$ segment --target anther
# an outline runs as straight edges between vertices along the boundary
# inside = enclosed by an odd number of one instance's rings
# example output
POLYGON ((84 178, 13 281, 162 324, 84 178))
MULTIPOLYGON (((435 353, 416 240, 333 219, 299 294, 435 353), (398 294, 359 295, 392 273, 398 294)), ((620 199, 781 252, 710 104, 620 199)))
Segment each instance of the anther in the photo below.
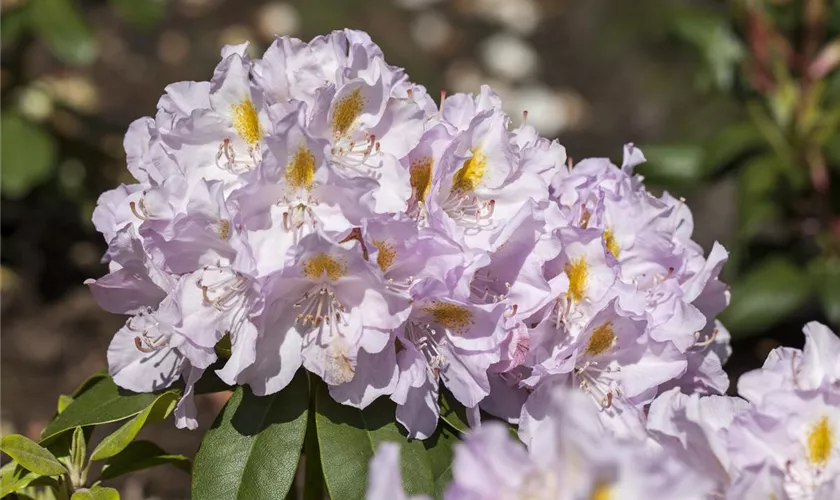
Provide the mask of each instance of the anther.
POLYGON ((135 345, 137 349, 141 352, 145 353, 149 353, 155 350, 151 348, 144 345, 140 337, 136 336, 134 339, 135 345))

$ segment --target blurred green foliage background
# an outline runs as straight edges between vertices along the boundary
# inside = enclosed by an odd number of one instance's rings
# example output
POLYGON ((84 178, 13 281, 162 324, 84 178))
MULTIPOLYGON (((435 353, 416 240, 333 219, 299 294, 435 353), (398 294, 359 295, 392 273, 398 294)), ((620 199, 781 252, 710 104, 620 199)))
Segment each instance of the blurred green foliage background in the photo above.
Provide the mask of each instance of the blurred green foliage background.
MULTIPOLYGON (((571 157, 610 156, 618 161, 623 142, 639 143, 650 161, 639 168, 653 191, 665 189, 685 198, 695 215, 695 237, 707 248, 717 239, 731 251, 724 278, 732 286, 732 304, 721 318, 733 334, 735 354, 727 367, 733 377, 758 365, 773 346, 802 344, 801 325, 814 319, 840 326, 840 0, 245 0, 0 0, 0 34, 2 38, 0 176, 2 199, 2 353, 3 431, 37 429, 53 413, 52 401, 105 364, 105 346, 122 321, 96 308, 81 282, 106 272, 99 260, 105 245, 89 221, 99 193, 129 179, 121 139, 130 121, 152 113, 165 85, 178 80, 209 80, 223 44, 252 40, 253 55, 260 55, 277 34, 304 38, 346 27, 366 30, 383 48, 390 63, 406 67, 412 79, 427 86, 431 93, 473 91, 486 82, 501 94, 514 121, 527 109, 529 121, 549 137, 559 137, 571 157)), ((140 477, 136 499, 153 493, 169 499, 187 496, 186 478, 140 477)), ((191 455, 199 437, 167 436, 181 442, 180 452, 191 455)))

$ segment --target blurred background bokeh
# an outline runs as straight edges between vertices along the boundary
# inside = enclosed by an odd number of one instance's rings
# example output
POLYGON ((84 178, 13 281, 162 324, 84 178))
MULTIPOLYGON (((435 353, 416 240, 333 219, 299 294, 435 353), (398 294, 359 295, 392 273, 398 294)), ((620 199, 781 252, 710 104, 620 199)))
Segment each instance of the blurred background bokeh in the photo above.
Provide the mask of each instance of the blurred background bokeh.
MULTIPOLYGON (((88 375, 104 368, 107 343, 125 319, 100 311, 81 282, 106 272, 99 260, 106 246, 89 221, 99 193, 131 179, 125 169, 122 137, 130 121, 153 112, 165 85, 174 81, 210 79, 222 45, 250 40, 253 55, 259 56, 277 34, 304 38, 345 27, 365 30, 381 45, 390 63, 405 67, 411 78, 431 91, 474 92, 484 82, 499 92, 516 124, 525 109, 530 123, 548 137, 558 137, 572 157, 609 156, 619 161, 623 142, 641 144, 650 162, 640 168, 653 191, 665 189, 685 198, 695 214, 695 238, 708 249, 716 239, 731 251, 724 278, 732 285, 733 303, 722 319, 732 332, 735 353, 727 366, 733 382, 741 372, 757 367, 770 349, 781 344, 802 346, 801 327, 808 319, 840 324, 840 0, 284 0, 0 0, 2 27, 2 145, 2 269, 2 431, 36 436, 55 410, 57 395, 70 392, 88 375)), ((180 472, 153 469, 121 483, 123 498, 188 498, 189 478, 180 472)), ((173 451, 193 455, 202 434, 160 424, 144 432, 173 451)), ((210 398, 200 401, 203 428, 208 427, 223 401, 210 398)))

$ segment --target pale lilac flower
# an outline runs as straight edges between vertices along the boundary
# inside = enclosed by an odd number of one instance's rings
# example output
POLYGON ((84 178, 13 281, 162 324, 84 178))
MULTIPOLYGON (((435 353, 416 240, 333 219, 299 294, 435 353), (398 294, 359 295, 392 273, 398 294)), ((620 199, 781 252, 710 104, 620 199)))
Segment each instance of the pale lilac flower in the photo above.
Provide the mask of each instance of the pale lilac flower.
POLYGON ((647 422, 647 429, 658 443, 672 454, 678 457, 699 473, 713 480, 717 486, 718 491, 725 491, 730 484, 730 458, 728 450, 729 432, 735 418, 749 409, 749 403, 739 398, 713 395, 709 396, 691 395, 682 394, 676 389, 672 389, 658 396, 650 406, 647 422))
POLYGON ((391 397, 398 405, 396 418, 407 429, 410 436, 424 438, 430 436, 436 427, 439 414, 438 399, 438 386, 442 382, 463 406, 475 408, 491 389, 487 371, 491 365, 500 359, 499 346, 504 336, 502 317, 505 306, 501 304, 479 305, 452 298, 452 290, 439 281, 429 279, 412 289, 413 306, 410 317, 396 332, 396 345, 399 380, 391 397))
POLYGON ((445 499, 542 498, 546 499, 601 498, 643 498, 653 495, 664 498, 705 498, 711 492, 711 482, 694 473, 683 464, 663 452, 645 449, 636 443, 615 440, 599 423, 593 406, 580 393, 561 390, 553 393, 544 410, 551 417, 542 421, 527 449, 511 438, 507 427, 497 423, 487 423, 466 437, 463 444, 457 445, 453 465, 454 480, 446 492, 445 499))
POLYGON ((780 346, 769 353, 762 368, 743 374, 738 382, 738 393, 753 403, 760 403, 766 395, 780 391, 813 390, 825 385, 840 389, 840 338, 827 327, 817 322, 810 322, 802 329, 806 337, 804 351, 780 346))
POLYGON ((737 478, 744 470, 766 464, 775 475, 781 474, 784 491, 791 500, 816 498, 830 490, 836 496, 840 491, 835 489, 835 480, 840 474, 840 446, 837 441, 840 434, 840 392, 827 388, 809 391, 798 390, 767 394, 758 405, 737 416, 729 432, 728 452, 732 460, 733 475, 737 478))

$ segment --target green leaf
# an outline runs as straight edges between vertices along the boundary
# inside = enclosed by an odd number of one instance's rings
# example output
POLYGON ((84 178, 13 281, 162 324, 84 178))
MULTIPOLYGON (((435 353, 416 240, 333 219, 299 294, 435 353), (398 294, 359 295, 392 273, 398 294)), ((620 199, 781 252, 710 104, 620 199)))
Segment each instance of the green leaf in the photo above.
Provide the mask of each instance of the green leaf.
POLYGON ((96 42, 90 29, 82 17, 75 2, 71 0, 32 0, 30 8, 30 21, 35 31, 44 41, 58 58, 69 64, 81 66, 88 65, 94 61, 97 55, 97 49, 96 42))
POLYGON ((770 154, 752 158, 743 164, 738 173, 738 202, 739 224, 739 236, 742 241, 746 241, 754 236, 767 224, 774 220, 780 213, 781 209, 774 194, 781 175, 781 169, 778 158, 774 155, 770 154))
POLYGON ((52 453, 38 444, 22 435, 13 434, 3 437, 0 441, 0 449, 23 467, 37 474, 45 476, 63 475, 67 470, 52 453))
POLYGON ((840 259, 825 259, 827 260, 817 262, 816 266, 818 283, 818 294, 821 305, 826 316, 835 329, 840 328, 840 259))
POLYGON ((75 427, 72 437, 72 444, 70 450, 70 455, 71 463, 75 469, 75 470, 80 471, 84 468, 86 456, 86 438, 83 429, 80 427, 75 427))
POLYGON ((96 383, 105 378, 109 378, 107 371, 101 371, 93 374, 80 384, 78 388, 75 390, 71 396, 75 399, 88 390, 93 387, 96 383))
POLYGON ((782 257, 773 257, 760 263, 731 287, 731 302, 728 308, 721 314, 720 319, 732 333, 733 337, 744 337, 758 333, 784 319, 804 304, 811 296, 813 288, 809 273, 782 257))
POLYGON ((187 473, 191 471, 191 464, 189 459, 183 455, 169 454, 153 442, 140 440, 132 442, 119 453, 108 459, 103 466, 100 477, 101 481, 108 480, 129 473, 162 465, 171 465, 187 473))
POLYGON ((71 500, 119 500, 120 498, 118 491, 116 489, 112 488, 98 486, 94 486, 89 489, 82 489, 78 490, 72 495, 71 500))
POLYGON ((674 186, 690 186, 700 181, 705 175, 702 162, 704 152, 701 146, 690 144, 671 144, 667 145, 645 145, 640 147, 648 161, 636 168, 638 172, 654 183, 669 187, 674 186))
POLYGON ((215 370, 223 367, 225 362, 224 360, 220 359, 206 370, 203 376, 197 382, 194 387, 195 394, 202 394, 226 391, 231 391, 235 388, 227 384, 218 377, 215 370))
POLYGON ((448 389, 442 388, 440 392, 439 404, 440 406, 440 418, 453 429, 459 432, 464 432, 470 428, 467 423, 466 410, 462 404, 458 402, 448 389))
MULTIPOLYGON (((96 425, 119 421, 137 415, 159 398, 160 394, 156 393, 134 393, 120 389, 110 378, 100 378, 91 387, 77 397, 64 411, 48 424, 42 434, 41 443, 55 435, 78 426, 96 425)), ((166 392, 178 393, 177 389, 170 389, 166 392)))
POLYGON ((192 484, 192 498, 197 500, 218 499, 258 499, 283 498, 291 487, 297 468, 306 430, 309 399, 309 389, 305 372, 301 369, 288 386, 277 394, 261 397, 255 396, 248 387, 238 387, 204 438, 196 456, 192 484))
POLYGON ((766 145, 766 139, 752 121, 742 121, 729 124, 715 134, 705 145, 702 164, 702 169, 705 175, 713 174, 752 151, 766 145))
POLYGON ((332 400, 324 383, 318 383, 316 393, 316 422, 318 439, 321 455, 321 463, 329 495, 332 500, 352 500, 364 498, 367 484, 368 466, 380 443, 387 441, 401 443, 401 470, 404 489, 411 495, 421 494, 432 495, 434 491, 434 477, 427 452, 422 440, 408 440, 397 427, 394 419, 395 405, 387 398, 380 398, 363 410, 340 404, 332 400))
POLYGON ((17 8, 5 10, 0 18, 0 41, 3 47, 7 48, 15 43, 26 31, 29 27, 29 19, 28 12, 25 5, 17 8))
POLYGON ((744 54, 744 49, 739 39, 735 36, 727 18, 711 10, 685 6, 671 9, 670 17, 672 31, 683 40, 695 46, 702 55, 710 72, 712 79, 718 89, 729 89, 733 84, 736 65, 742 58, 744 54))
POLYGON ((69 405, 69 404, 73 402, 73 398, 70 396, 61 394, 63 395, 59 395, 56 412, 56 414, 62 413, 69 405))
POLYGON ((166 3, 162 0, 145 0, 141 1, 133 0, 111 0, 111 4, 120 16, 130 22, 138 26, 146 28, 152 27, 162 18, 166 11, 166 3))
POLYGON ((94 450, 91 456, 91 460, 101 460, 115 455, 123 450, 137 435, 145 424, 164 420, 176 406, 179 398, 178 394, 171 392, 165 392, 144 410, 113 433, 104 438, 94 450))
POLYGON ((22 467, 15 461, 11 461, 0 467, 0 498, 4 497, 14 492, 20 491, 28 486, 32 482, 41 476, 22 467))
POLYGON ((453 446, 460 441, 456 434, 447 426, 440 424, 433 435, 424 441, 432 471, 435 489, 435 498, 442 498, 446 487, 452 479, 453 446))
POLYGON ((55 145, 51 136, 45 132, 38 126, 27 121, 16 114, 10 113, 3 113, 0 117, 0 142, 3 146, 0 150, 0 164, 2 164, 2 176, 0 176, 0 186, 4 195, 15 198, 23 197, 35 186, 43 181, 49 176, 55 160, 55 145))

